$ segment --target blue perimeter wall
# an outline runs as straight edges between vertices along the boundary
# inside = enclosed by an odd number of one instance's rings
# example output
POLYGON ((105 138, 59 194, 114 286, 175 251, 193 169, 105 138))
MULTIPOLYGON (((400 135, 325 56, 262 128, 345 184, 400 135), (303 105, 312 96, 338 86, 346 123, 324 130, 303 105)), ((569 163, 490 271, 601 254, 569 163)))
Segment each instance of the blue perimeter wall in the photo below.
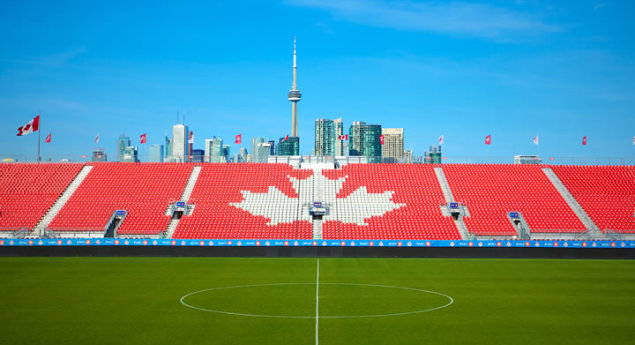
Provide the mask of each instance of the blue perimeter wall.
POLYGON ((179 246, 202 247, 265 247, 269 246, 274 247, 409 247, 464 248, 475 247, 494 248, 498 247, 513 248, 579 248, 590 249, 594 248, 629 249, 635 248, 635 241, 618 241, 602 240, 592 241, 570 240, 462 240, 451 241, 447 240, 265 240, 221 240, 199 239, 134 239, 112 238, 74 238, 72 239, 0 239, 0 247, 25 246, 29 247, 46 246, 62 247, 67 246, 165 246, 170 247, 179 246))

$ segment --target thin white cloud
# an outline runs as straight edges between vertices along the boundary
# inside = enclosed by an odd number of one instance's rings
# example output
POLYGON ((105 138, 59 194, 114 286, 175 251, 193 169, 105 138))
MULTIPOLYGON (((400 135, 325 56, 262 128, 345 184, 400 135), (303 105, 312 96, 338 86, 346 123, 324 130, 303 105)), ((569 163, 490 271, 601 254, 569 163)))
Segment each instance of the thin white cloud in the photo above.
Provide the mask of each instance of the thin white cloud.
POLYGON ((594 7, 594 10, 598 10, 606 6, 606 3, 602 2, 597 3, 594 7))
POLYGON ((72 59, 85 53, 86 51, 85 47, 81 47, 59 53, 50 55, 42 56, 32 56, 20 58, 5 59, 1 59, 0 61, 15 63, 36 65, 45 66, 57 66, 66 64, 72 59))
POLYGON ((557 26, 549 25, 530 15, 504 8, 494 7, 488 5, 459 2, 426 2, 375 0, 287 0, 291 5, 321 9, 330 13, 336 18, 366 25, 414 31, 425 31, 449 34, 474 36, 492 39, 504 40, 513 39, 517 36, 559 31, 557 26))

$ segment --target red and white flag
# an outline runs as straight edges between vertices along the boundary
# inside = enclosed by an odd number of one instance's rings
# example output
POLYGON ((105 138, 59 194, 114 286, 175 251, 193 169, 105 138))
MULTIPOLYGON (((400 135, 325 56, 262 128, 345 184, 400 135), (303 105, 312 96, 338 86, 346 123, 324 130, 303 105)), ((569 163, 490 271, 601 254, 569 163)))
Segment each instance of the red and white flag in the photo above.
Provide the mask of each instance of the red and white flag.
POLYGON ((23 126, 18 128, 18 132, 17 136, 20 136, 29 134, 39 130, 39 123, 40 115, 37 115, 36 117, 23 126))
POLYGON ((188 144, 193 144, 194 142, 194 135, 192 131, 189 132, 188 144))
POLYGON ((539 137, 538 135, 534 137, 533 140, 533 144, 535 145, 539 145, 539 137))
POLYGON ((286 135, 286 136, 283 141, 287 141, 289 139, 289 135, 286 135))
POLYGON ((146 138, 146 133, 145 133, 141 135, 140 138, 140 142, 141 144, 145 144, 146 142, 147 136, 146 138))
POLYGON ((587 144, 587 136, 583 136, 582 141, 582 145, 586 146, 587 144))
POLYGON ((95 143, 99 143, 99 138, 100 140, 99 135, 98 133, 95 137, 94 141, 95 143))
POLYGON ((444 141, 444 137, 442 134, 440 137, 439 135, 438 141, 439 145, 443 145, 444 141))
POLYGON ((633 145, 635 145, 635 135, 632 139, 633 145))
POLYGON ((51 141, 51 133, 49 133, 45 139, 45 143, 50 143, 51 141))
POLYGON ((487 145, 491 145, 491 135, 487 135, 485 138, 485 144, 487 145))
POLYGON ((339 135, 338 138, 339 140, 343 140, 347 141, 349 137, 349 135, 347 134, 345 135, 339 135))
POLYGON ((379 135, 379 140, 381 145, 384 145, 384 139, 385 141, 384 135, 379 135))
POLYGON ((239 134, 235 136, 235 144, 241 144, 242 140, 242 134, 239 134))

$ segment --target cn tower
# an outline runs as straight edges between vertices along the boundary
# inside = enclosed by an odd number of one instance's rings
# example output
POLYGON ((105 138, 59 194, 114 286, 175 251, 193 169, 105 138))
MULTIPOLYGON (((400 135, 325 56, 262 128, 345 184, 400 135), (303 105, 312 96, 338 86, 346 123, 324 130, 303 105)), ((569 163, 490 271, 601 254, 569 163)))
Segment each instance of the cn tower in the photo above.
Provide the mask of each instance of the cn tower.
POLYGON ((297 76, 296 53, 296 40, 294 36, 293 64, 293 82, 292 87, 288 94, 288 100, 292 102, 292 137, 298 137, 297 120, 297 102, 301 100, 301 94, 299 90, 297 90, 297 76))

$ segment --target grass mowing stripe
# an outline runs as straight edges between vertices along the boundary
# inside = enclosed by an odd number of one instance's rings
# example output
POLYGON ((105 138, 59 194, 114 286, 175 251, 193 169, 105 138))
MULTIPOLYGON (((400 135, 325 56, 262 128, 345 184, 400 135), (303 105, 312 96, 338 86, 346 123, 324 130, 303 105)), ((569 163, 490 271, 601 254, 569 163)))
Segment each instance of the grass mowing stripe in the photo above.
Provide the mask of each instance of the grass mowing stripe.
MULTIPOLYGON (((216 344, 309 345, 315 343, 306 330, 315 326, 315 303, 310 296, 318 274, 307 268, 318 265, 315 258, 0 258, 0 344, 29 345, 60 343, 69 345, 92 344, 150 344, 165 345, 216 344), (219 293, 189 296, 185 301, 204 307, 248 313, 268 313, 278 315, 305 315, 305 319, 255 318, 199 312, 183 306, 177 298, 189 292, 218 287, 271 284, 293 284, 266 288, 218 290, 219 293)), ((426 259, 340 259, 321 257, 320 261, 319 284, 319 345, 367 344, 464 344, 468 345, 503 344, 530 345, 575 343, 581 345, 631 345, 635 315, 635 260, 426 259), (391 317, 330 319, 326 316, 353 314, 361 315, 403 311, 415 308, 423 296, 413 291, 342 285, 343 281, 352 284, 413 287, 446 293, 457 301, 453 307, 433 312, 391 317)))

